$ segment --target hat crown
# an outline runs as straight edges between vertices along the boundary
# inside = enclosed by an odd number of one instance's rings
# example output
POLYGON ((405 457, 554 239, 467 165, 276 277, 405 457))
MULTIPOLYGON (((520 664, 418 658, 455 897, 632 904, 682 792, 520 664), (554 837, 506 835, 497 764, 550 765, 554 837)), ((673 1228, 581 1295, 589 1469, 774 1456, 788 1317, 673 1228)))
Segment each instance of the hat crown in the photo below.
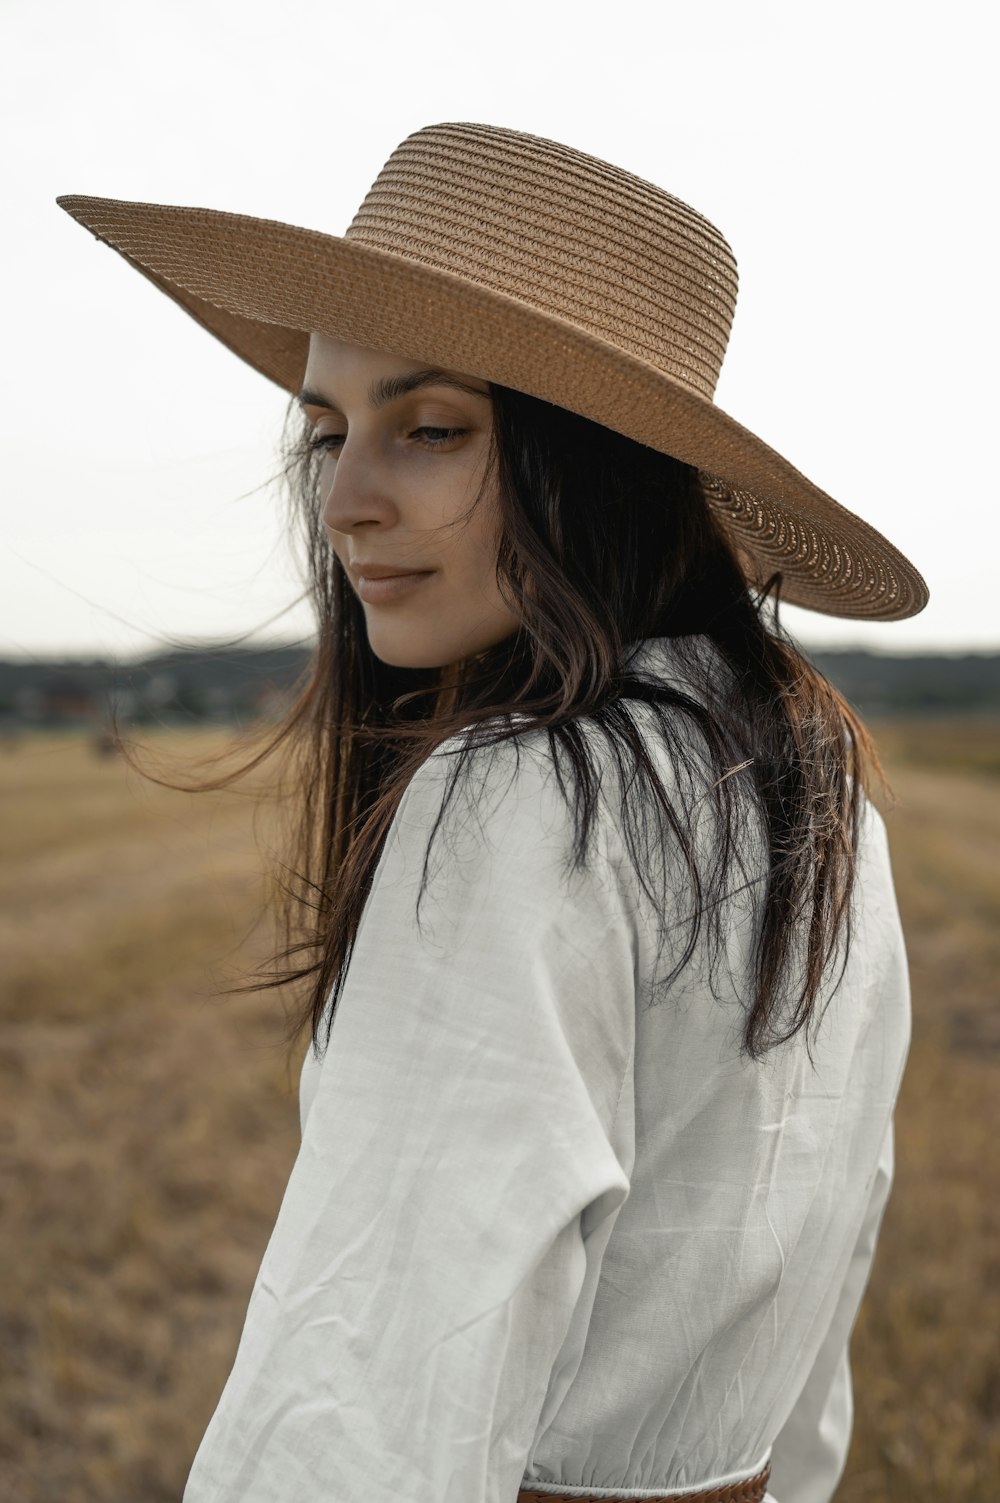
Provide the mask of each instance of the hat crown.
POLYGON ((606 162, 562 144, 517 131, 473 123, 443 123, 413 132, 390 156, 345 233, 345 238, 466 279, 562 318, 656 366, 702 397, 713 397, 727 344, 737 297, 737 264, 725 237, 702 215, 660 188, 606 162))

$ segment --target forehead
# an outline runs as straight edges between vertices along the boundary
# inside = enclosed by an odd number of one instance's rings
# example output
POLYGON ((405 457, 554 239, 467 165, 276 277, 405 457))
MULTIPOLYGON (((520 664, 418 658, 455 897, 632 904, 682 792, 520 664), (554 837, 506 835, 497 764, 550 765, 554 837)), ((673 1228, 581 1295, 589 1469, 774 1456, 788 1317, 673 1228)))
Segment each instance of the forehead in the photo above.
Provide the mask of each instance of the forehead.
POLYGON ((307 379, 313 373, 329 370, 341 370, 348 372, 357 369, 382 366, 406 370, 417 367, 418 362, 391 352, 354 344, 320 332, 314 332, 310 335, 306 374, 307 379))
POLYGON ((442 385, 478 397, 489 399, 489 384, 485 379, 446 367, 432 365, 390 352, 357 345, 315 331, 310 337, 309 354, 299 400, 304 407, 330 405, 365 391, 372 406, 380 406, 420 387, 442 385))

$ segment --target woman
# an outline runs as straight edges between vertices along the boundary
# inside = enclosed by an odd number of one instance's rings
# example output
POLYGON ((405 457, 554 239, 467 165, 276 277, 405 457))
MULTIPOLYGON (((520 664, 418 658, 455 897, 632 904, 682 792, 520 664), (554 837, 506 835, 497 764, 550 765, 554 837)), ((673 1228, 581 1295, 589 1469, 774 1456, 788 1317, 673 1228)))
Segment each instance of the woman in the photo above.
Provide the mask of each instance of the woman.
POLYGON ((295 734, 303 745, 302 852, 314 961, 278 979, 311 979, 300 1022, 312 1032, 301 1074, 302 1144, 255 1287, 234 1367, 190 1472, 185 1503, 466 1503, 572 1496, 818 1503, 833 1496, 852 1428, 848 1348, 892 1174, 892 1116, 910 1032, 907 974, 883 826, 865 794, 875 755, 858 719, 780 630, 770 595, 845 617, 900 619, 923 608, 926 586, 899 552, 711 402, 735 306, 735 261, 717 229, 661 189, 562 144, 480 124, 444 124, 415 132, 391 156, 344 238, 219 212, 74 197, 58 201, 235 351, 292 393, 304 430, 289 473, 305 520, 320 637, 309 681, 271 744, 295 734))

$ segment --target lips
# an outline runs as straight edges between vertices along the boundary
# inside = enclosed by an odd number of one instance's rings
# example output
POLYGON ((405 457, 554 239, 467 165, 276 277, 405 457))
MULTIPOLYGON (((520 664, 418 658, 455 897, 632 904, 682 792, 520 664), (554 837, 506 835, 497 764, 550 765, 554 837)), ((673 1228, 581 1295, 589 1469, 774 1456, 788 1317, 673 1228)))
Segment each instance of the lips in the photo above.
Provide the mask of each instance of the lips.
POLYGON ((418 591, 422 583, 433 578, 437 571, 412 571, 408 573, 376 579, 363 574, 358 577, 356 588, 359 596, 367 604, 376 606, 396 601, 418 591))
POLYGON ((429 570, 418 570, 401 566, 355 563, 351 567, 355 577, 377 580, 402 577, 409 575, 433 572, 429 570))

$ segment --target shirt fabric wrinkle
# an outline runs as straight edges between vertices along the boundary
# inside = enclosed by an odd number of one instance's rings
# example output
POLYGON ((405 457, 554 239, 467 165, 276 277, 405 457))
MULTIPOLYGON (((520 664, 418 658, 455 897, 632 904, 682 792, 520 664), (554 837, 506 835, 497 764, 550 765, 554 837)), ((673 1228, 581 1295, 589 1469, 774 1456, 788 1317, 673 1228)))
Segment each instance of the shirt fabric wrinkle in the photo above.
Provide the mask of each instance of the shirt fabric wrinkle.
MULTIPOLYGON (((848 1340, 867 1279, 892 1175, 892 1116, 909 1040, 909 989, 884 827, 870 804, 864 809, 854 947, 808 1062, 801 1035, 755 1064, 738 1051, 761 848, 750 841, 722 922, 725 956, 713 995, 704 925, 689 967, 667 989, 657 982, 686 936, 687 867, 675 847, 663 849, 662 893, 643 893, 626 849, 615 800, 625 771, 595 743, 602 778, 589 868, 570 871, 571 820, 543 732, 474 754, 437 833, 418 925, 414 914, 425 849, 452 767, 449 743, 419 770, 404 793, 374 874, 326 1052, 306 1049, 299 1086, 302 1141, 251 1297, 232 1370, 193 1463, 183 1503, 514 1503, 519 1487, 635 1496, 740 1480, 771 1459, 770 1503, 829 1503, 846 1459, 852 1418, 848 1340), (658 955, 656 922, 667 916, 668 946, 658 955)), ((693 692, 669 638, 638 643, 633 668, 693 692)), ((668 788, 679 783, 648 706, 633 716, 668 788)), ((714 823, 702 799, 698 841, 710 853, 714 823)), ((681 725, 681 736, 706 768, 697 733, 681 725)))

